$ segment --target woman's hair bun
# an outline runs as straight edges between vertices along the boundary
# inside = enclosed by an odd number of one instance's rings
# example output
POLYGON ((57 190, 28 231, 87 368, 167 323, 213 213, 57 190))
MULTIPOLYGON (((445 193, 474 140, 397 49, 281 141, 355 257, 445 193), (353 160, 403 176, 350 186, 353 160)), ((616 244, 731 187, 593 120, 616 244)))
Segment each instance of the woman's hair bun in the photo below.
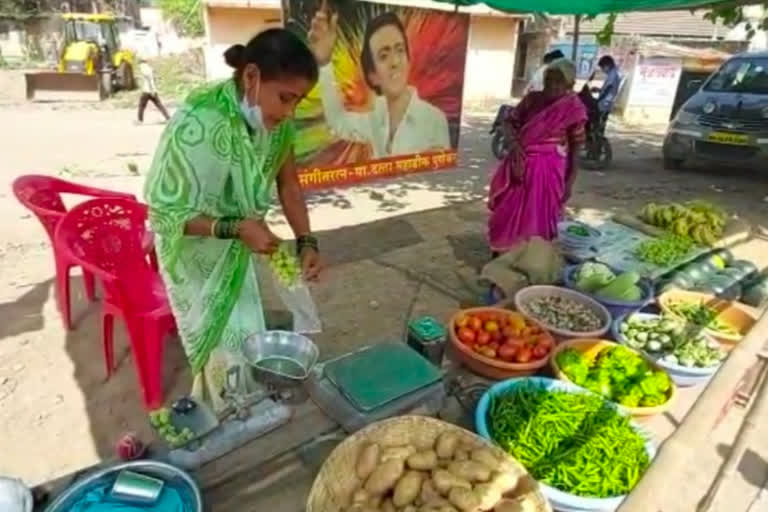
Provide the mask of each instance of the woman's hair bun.
POLYGON ((246 49, 244 45, 240 44, 236 44, 228 48, 224 53, 224 59, 226 64, 233 68, 237 69, 243 66, 246 49))

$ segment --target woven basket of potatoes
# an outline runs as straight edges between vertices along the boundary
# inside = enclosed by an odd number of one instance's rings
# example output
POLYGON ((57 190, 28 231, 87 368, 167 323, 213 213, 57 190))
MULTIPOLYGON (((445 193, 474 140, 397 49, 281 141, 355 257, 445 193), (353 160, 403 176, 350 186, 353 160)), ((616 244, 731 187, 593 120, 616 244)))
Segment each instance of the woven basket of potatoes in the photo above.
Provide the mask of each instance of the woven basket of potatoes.
POLYGON ((433 418, 420 416, 402 416, 375 423, 345 439, 327 458, 313 484, 307 503, 308 512, 551 512, 551 508, 539 489, 538 483, 529 476, 523 466, 501 450, 472 433, 456 426, 433 418))

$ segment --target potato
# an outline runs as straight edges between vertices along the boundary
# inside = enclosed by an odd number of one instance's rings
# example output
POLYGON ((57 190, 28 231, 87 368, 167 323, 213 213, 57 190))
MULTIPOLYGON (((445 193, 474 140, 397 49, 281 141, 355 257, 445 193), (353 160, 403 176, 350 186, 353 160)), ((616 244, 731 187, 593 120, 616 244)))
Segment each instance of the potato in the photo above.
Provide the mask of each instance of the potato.
POLYGON ((417 452, 407 458, 406 462, 408 467, 415 470, 431 470, 437 467, 438 459, 436 452, 432 450, 417 452))
POLYGON ((492 469, 496 469, 499 465, 499 460, 490 449, 486 448, 477 448, 471 451, 470 460, 478 462, 492 469))
POLYGON ((481 501, 479 497, 475 493, 470 490, 454 487, 449 494, 449 498, 450 502, 463 512, 474 512, 479 509, 481 501))
POLYGON ((388 498, 388 499, 383 502, 380 508, 381 512, 397 512, 397 510, 393 503, 391 499, 388 498))
POLYGON ((375 507, 371 507, 368 505, 357 503, 347 508, 345 512, 378 512, 378 509, 375 507))
POLYGON ((441 497, 437 490, 435 488, 433 484, 431 479, 425 479, 422 484, 420 493, 419 498, 422 504, 427 504, 441 497))
POLYGON ((438 457, 444 459, 448 459, 453 458, 459 439, 457 435, 451 432, 443 432, 437 439, 435 451, 438 457))
POLYGON ((386 448, 382 451, 381 456, 380 462, 384 463, 390 460, 397 459, 403 460, 403 461, 416 452, 415 446, 407 445, 401 446, 395 446, 386 448))
POLYGON ((480 500, 480 509, 485 510, 489 510, 493 508, 496 503, 500 501, 502 497, 502 493, 490 483, 485 483, 476 485, 473 490, 475 494, 480 500))
POLYGON ((491 476, 491 470, 483 464, 473 461, 466 460, 468 461, 458 461, 451 463, 448 467, 448 471, 461 478, 473 482, 487 482, 491 476))
POLYGON ((364 486, 365 490, 374 495, 380 495, 385 493, 393 488, 404 472, 404 461, 401 459, 391 459, 377 466, 377 467, 371 474, 366 481, 364 486))
POLYGON ((415 506, 411 505, 409 505, 404 508, 403 508, 401 512, 418 512, 418 510, 415 506))
POLYGON ((453 460, 456 461, 465 461, 469 460, 469 452, 463 449, 459 448, 454 452, 454 455, 453 460))
POLYGON ((520 502, 515 499, 502 499, 493 509, 494 512, 524 512, 520 502))
POLYGON ((378 510, 382 502, 383 497, 381 496, 371 496, 368 501, 367 504, 368 508, 374 509, 378 512, 378 510))
POLYGON ((447 495, 452 488, 458 488, 471 489, 472 487, 469 481, 465 480, 446 470, 437 470, 433 472, 432 479, 435 488, 441 495, 447 495))
POLYGON ((395 506, 399 508, 413 503, 416 498, 420 493, 422 482, 424 478, 423 474, 417 471, 407 471, 397 483, 395 487, 392 501, 395 506))
POLYGON ((380 449, 379 445, 375 443, 371 443, 364 446, 358 457, 356 467, 356 475, 362 480, 366 480, 375 469, 379 461, 380 449))
POLYGON ((367 503, 371 497, 369 493, 363 488, 359 488, 353 493, 352 498, 352 503, 367 503))
POLYGON ((449 503, 443 505, 437 506, 425 506, 420 508, 417 512, 458 512, 456 508, 449 503))
POLYGON ((504 472, 498 472, 493 474, 489 483, 489 484, 502 495, 504 495, 514 490, 517 486, 520 472, 513 473, 513 472, 506 471, 504 472))

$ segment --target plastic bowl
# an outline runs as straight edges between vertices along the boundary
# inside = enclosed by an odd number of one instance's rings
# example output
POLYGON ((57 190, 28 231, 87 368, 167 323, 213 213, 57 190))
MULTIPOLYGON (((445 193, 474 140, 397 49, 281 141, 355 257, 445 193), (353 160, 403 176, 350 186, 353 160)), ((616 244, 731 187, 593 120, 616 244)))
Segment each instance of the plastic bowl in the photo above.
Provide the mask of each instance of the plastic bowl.
POLYGON ((711 329, 705 329, 705 333, 722 343, 728 345, 737 344, 756 323, 756 318, 735 303, 715 296, 711 294, 680 290, 670 290, 658 297, 658 304, 662 311, 678 318, 683 318, 672 311, 670 307, 671 303, 678 301, 687 301, 705 304, 719 312, 718 318, 728 323, 739 332, 735 335, 727 334, 711 329))
POLYGON ((560 339, 582 338, 599 339, 610 330, 612 318, 610 313, 604 306, 594 299, 580 292, 566 288, 546 285, 537 285, 524 288, 517 292, 514 298, 515 308, 526 316, 536 321, 543 327, 560 339), (557 295, 583 304, 590 309, 601 319, 601 327, 593 331, 580 332, 561 329, 549 324, 532 314, 527 306, 530 301, 543 297, 553 296, 557 295))
MULTIPOLYGON (((664 361, 660 358, 656 358, 650 354, 643 352, 668 373, 677 386, 682 387, 687 387, 694 386, 705 383, 716 373, 720 365, 705 368, 689 367, 669 363, 664 361)), ((620 330, 620 326, 626 320, 627 314, 618 318, 614 321, 611 329, 614 339, 623 345, 628 346, 627 341, 620 330)), ((633 313, 640 319, 649 319, 660 318, 661 315, 646 313, 633 313)))
POLYGON ((121 470, 128 470, 163 480, 166 487, 172 488, 179 493, 184 504, 184 512, 203 512, 203 505, 200 491, 194 480, 185 472, 171 465, 157 461, 147 460, 120 463, 95 471, 89 475, 83 477, 70 486, 61 494, 46 508, 44 512, 67 512, 73 509, 92 488, 112 484, 121 470))
MULTIPOLYGON (((475 427, 478 435, 493 442, 488 423, 487 418, 491 397, 505 393, 521 385, 534 384, 541 386, 549 390, 559 390, 574 393, 588 393, 590 392, 569 382, 540 377, 525 377, 505 380, 494 385, 485 392, 478 403, 475 413, 475 427)), ((616 510, 624 499, 625 495, 608 498, 590 498, 578 496, 564 492, 540 482, 539 484, 544 494, 554 509, 560 511, 597 511, 604 512, 616 510)), ((646 441, 645 445, 650 460, 654 458, 656 451, 651 439, 651 435, 637 424, 632 421, 632 426, 646 441)), ((606 401, 612 407, 616 407, 613 403, 606 401)))
MULTIPOLYGON (((456 321, 460 315, 470 315, 490 312, 498 314, 509 314, 513 312, 500 308, 482 307, 462 310, 458 312, 451 318, 448 330, 454 353, 462 363, 475 373, 494 379, 507 379, 512 377, 530 375, 547 364, 551 355, 552 351, 544 358, 527 363, 511 363, 481 355, 468 347, 457 338, 455 326, 456 321)), ((552 335, 538 323, 526 317, 526 322, 536 324, 547 334, 552 335)))
POLYGON ((638 311, 653 301, 654 297, 654 286, 646 280, 642 279, 636 284, 642 290, 642 298, 638 301, 622 301, 609 299, 584 291, 578 289, 575 283, 575 274, 582 265, 573 265, 565 268, 563 274, 563 280, 566 287, 584 294, 594 299, 606 307, 614 318, 626 314, 638 311))
POLYGON ((576 221, 566 221, 558 224, 558 239, 561 245, 569 249, 585 249, 595 244, 597 240, 601 237, 601 232, 586 224, 576 221), (581 227, 586 229, 589 234, 585 236, 569 233, 567 229, 571 227, 581 227))
MULTIPOLYGON (((557 363, 557 355, 561 352, 568 349, 573 349, 590 357, 596 356, 599 352, 608 347, 619 345, 615 342, 597 339, 578 339, 563 342, 557 345, 551 354, 550 365, 555 375, 559 379, 575 385, 564 372, 563 373, 557 363)), ((669 409, 677 398, 677 390, 673 380, 672 386, 668 394, 668 398, 666 402, 658 406, 650 407, 628 407, 612 402, 621 410, 633 416, 653 416, 664 412, 669 409)), ((646 354, 627 346, 628 349, 637 354, 644 359, 652 366, 656 369, 665 373, 671 378, 669 372, 646 354)))

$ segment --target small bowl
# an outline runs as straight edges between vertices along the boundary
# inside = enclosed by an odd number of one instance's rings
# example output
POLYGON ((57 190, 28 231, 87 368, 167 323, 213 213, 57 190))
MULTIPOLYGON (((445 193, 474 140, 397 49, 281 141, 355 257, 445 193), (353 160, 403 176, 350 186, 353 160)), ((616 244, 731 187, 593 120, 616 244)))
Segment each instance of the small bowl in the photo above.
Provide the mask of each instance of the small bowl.
POLYGON ((248 336, 242 345, 242 353, 247 362, 257 370, 290 380, 303 381, 308 377, 319 356, 319 349, 309 338, 297 333, 286 331, 265 331, 248 336))
POLYGON ((720 332, 706 327, 703 332, 725 345, 728 350, 746 335, 756 322, 756 318, 734 302, 728 301, 711 294, 680 290, 670 290, 658 297, 657 301, 662 311, 675 317, 686 320, 679 315, 673 312, 670 307, 671 303, 678 301, 698 302, 718 311, 718 318, 726 322, 738 330, 738 334, 733 335, 720 332))
MULTIPOLYGON (((512 363, 484 356, 472 350, 458 339, 455 327, 456 321, 460 315, 470 315, 488 312, 509 315, 511 311, 499 308, 489 308, 473 308, 459 311, 451 318, 448 331, 455 354, 462 363, 475 373, 494 379, 505 379, 517 376, 531 375, 547 364, 553 351, 551 350, 547 356, 541 359, 527 363, 512 363)), ((526 317, 526 322, 537 325, 547 335, 552 336, 541 324, 526 317)))
MULTIPOLYGON (((705 368, 693 367, 687 367, 666 362, 660 357, 656 358, 650 354, 643 351, 640 352, 655 360, 656 364, 665 370, 670 376, 677 386, 682 387, 689 387, 699 385, 708 382, 717 371, 721 365, 717 365, 705 368)), ((628 346, 627 341, 620 329, 621 325, 626 319, 628 315, 625 315, 618 318, 614 321, 611 329, 614 339, 623 345, 628 346)), ((646 313, 632 313, 640 319, 649 319, 660 318, 661 315, 646 313)))
MULTIPOLYGON (((530 384, 538 385, 550 390, 560 390, 572 393, 591 393, 569 382, 540 377, 524 377, 510 379, 497 383, 488 389, 482 396, 475 411, 475 427, 478 435, 494 443, 488 423, 487 417, 492 397, 503 394, 519 386, 530 384)), ((580 512, 596 511, 604 512, 616 510, 627 495, 618 496, 607 498, 591 498, 578 496, 560 490, 540 482, 541 489, 554 510, 580 512)), ((650 460, 655 457, 656 451, 651 435, 636 423, 632 421, 632 426, 646 441, 645 446, 650 460)), ((604 401, 612 407, 617 407, 612 402, 604 401)))
MULTIPOLYGON (((583 354, 588 354, 589 357, 594 357, 605 348, 620 345, 612 341, 596 339, 579 339, 562 342, 556 346, 551 355, 550 362, 550 366, 558 379, 574 384, 564 372, 562 371, 557 363, 557 355, 563 351, 569 349, 573 349, 583 354)), ((664 372, 673 380, 666 402, 658 406, 650 407, 628 407, 612 401, 618 408, 633 416, 653 416, 664 412, 668 410, 677 398, 677 390, 672 377, 667 370, 646 354, 629 347, 625 347, 641 357, 657 370, 664 372)))
POLYGON ((610 329, 612 318, 611 314, 604 306, 594 299, 580 292, 561 287, 546 285, 536 285, 524 288, 516 293, 514 299, 515 308, 527 317, 532 319, 560 339, 581 338, 600 339, 610 329), (583 304, 594 312, 601 320, 601 327, 595 330, 582 332, 563 329, 548 324, 531 313, 527 306, 530 301, 536 299, 549 296, 560 296, 583 304))

